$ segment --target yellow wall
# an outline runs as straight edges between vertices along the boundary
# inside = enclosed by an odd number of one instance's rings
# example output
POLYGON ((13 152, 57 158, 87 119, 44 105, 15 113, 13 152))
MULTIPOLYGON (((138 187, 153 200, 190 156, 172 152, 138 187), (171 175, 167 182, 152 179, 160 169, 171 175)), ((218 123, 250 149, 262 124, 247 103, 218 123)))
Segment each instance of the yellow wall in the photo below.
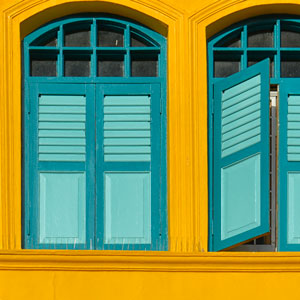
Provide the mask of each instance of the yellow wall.
POLYGON ((260 299, 282 299, 295 298, 300 289, 300 254, 271 253, 259 254, 207 253, 208 226, 207 107, 206 39, 233 23, 257 15, 273 13, 300 13, 300 0, 281 1, 277 0, 137 0, 86 1, 52 0, 0 0, 0 191, 0 266, 0 299, 113 299, 121 297, 125 299, 233 299, 246 298, 254 288, 260 299), (92 251, 83 252, 21 250, 21 60, 20 51, 22 38, 42 24, 62 16, 82 12, 107 12, 135 19, 168 37, 168 196, 170 253, 139 253, 92 251))

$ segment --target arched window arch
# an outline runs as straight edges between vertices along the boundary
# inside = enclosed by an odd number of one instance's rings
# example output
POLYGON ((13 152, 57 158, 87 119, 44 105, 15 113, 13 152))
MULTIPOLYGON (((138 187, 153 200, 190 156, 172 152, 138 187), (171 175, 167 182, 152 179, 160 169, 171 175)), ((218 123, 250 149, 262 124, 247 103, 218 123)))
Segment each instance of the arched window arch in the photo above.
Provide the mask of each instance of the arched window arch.
POLYGON ((300 178, 299 158, 300 148, 299 113, 300 93, 300 21, 298 17, 284 16, 264 16, 233 25, 208 41, 209 107, 209 122, 211 130, 209 134, 210 166, 210 249, 214 251, 234 247, 238 244, 251 240, 242 250, 259 251, 300 251, 300 233, 298 202, 298 182, 300 178))
POLYGON ((29 34, 24 40, 24 49, 23 170, 24 185, 23 194, 23 244, 24 248, 163 250, 167 250, 166 147, 166 39, 159 34, 141 25, 119 17, 104 15, 95 16, 85 15, 68 17, 50 23, 29 34))

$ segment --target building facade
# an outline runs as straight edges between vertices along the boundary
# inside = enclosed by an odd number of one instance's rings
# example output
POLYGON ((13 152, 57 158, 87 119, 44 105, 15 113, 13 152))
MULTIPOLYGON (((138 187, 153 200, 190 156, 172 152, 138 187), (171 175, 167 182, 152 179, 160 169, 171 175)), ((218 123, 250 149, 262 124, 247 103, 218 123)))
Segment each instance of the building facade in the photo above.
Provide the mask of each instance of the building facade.
POLYGON ((0 299, 96 299, 121 297, 125 299, 236 299, 250 297, 249 286, 263 299, 280 299, 297 295, 300 271, 297 181, 299 177, 298 146, 298 86, 300 1, 233 0, 229 1, 163 1, 145 0, 131 1, 3 0, 0 5, 1 110, 0 195, 0 299), (228 100, 226 93, 233 93, 236 87, 239 94, 249 91, 255 96, 246 98, 247 104, 235 94, 228 100), (240 114, 230 121, 233 127, 225 131, 226 117, 240 114), (248 116, 245 122, 233 123, 248 116), (226 107, 233 110, 226 115, 226 107))

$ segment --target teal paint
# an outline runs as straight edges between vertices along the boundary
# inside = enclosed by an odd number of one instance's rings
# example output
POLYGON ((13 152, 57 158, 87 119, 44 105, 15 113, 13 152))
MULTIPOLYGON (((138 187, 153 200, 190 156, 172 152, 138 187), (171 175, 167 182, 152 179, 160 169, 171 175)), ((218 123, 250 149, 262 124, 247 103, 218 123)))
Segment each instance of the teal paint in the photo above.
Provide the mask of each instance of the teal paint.
POLYGON ((300 220, 299 216, 300 212, 300 203, 299 199, 300 191, 300 172, 288 172, 287 178, 288 182, 287 184, 288 188, 287 189, 288 193, 287 198, 287 223, 288 221, 287 230, 287 244, 300 244, 300 220))
POLYGON ((265 60, 239 73, 219 81, 215 84, 214 133, 214 200, 212 246, 214 251, 218 251, 265 233, 269 231, 269 78, 268 69, 269 61, 265 60), (230 108, 232 112, 224 117, 223 111, 230 108), (227 101, 232 101, 224 110, 223 104, 227 101), (236 123, 228 129, 224 125, 229 125, 231 121, 236 123), (252 88, 255 92, 251 93, 252 88))
POLYGON ((145 96, 134 95, 130 96, 125 96, 119 95, 121 96, 105 96, 104 99, 104 106, 108 105, 109 106, 117 106, 121 105, 128 106, 134 105, 132 106, 139 106, 150 105, 150 97, 145 95, 145 96))
POLYGON ((84 137, 85 139, 85 130, 46 130, 40 129, 39 132, 39 137, 60 137, 64 138, 73 137, 84 137))
POLYGON ((112 244, 122 244, 126 243, 133 244, 151 244, 151 173, 105 173, 105 226, 105 243, 112 244))
POLYGON ((104 133, 104 137, 113 137, 111 138, 118 137, 134 137, 132 138, 139 137, 150 137, 151 135, 151 134, 150 130, 125 130, 119 131, 105 130, 104 133))
POLYGON ((105 154, 105 161, 110 162, 114 161, 117 162, 136 162, 134 161, 141 162, 146 162, 151 160, 151 155, 149 154, 138 154, 132 153, 134 154, 105 154))
POLYGON ((41 172, 39 176, 40 180, 40 228, 39 241, 43 244, 85 243, 86 233, 85 219, 86 215, 85 178, 85 173, 73 173, 61 172, 51 173, 41 172))
POLYGON ((84 96, 74 95, 61 95, 57 94, 59 95, 41 95, 39 98, 39 105, 54 105, 61 106, 59 105, 81 106, 79 105, 84 106, 86 105, 86 100, 84 96))
POLYGON ((260 166, 261 157, 259 153, 253 156, 237 162, 231 165, 227 166, 221 170, 221 240, 225 240, 229 238, 245 232, 260 226, 261 214, 261 185, 260 175, 261 171, 260 166))

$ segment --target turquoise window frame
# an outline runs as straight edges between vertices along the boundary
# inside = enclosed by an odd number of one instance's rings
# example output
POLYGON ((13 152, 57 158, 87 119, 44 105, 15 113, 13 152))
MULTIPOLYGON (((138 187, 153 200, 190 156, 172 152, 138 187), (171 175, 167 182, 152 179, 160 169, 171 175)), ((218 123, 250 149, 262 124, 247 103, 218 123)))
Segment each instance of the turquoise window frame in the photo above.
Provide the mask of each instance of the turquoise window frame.
MULTIPOLYGON (((167 113, 166 109, 167 85, 166 69, 167 59, 167 43, 166 38, 146 27, 133 21, 117 16, 104 14, 72 16, 51 22, 29 34, 23 41, 23 83, 24 81, 22 124, 23 129, 22 158, 22 247, 37 249, 97 249, 128 250, 168 250, 167 180, 167 113), (38 240, 38 193, 36 180, 37 168, 37 158, 31 149, 38 147, 37 136, 37 124, 37 103, 33 103, 33 99, 37 99, 39 94, 57 94, 59 91, 62 95, 83 94, 88 99, 86 108, 87 112, 93 118, 86 120, 87 131, 86 138, 87 151, 86 162, 87 189, 86 202, 86 243, 73 245, 65 244, 41 244, 38 240), (157 180, 151 180, 151 243, 143 244, 121 244, 105 245, 103 241, 103 221, 103 197, 96 196, 96 192, 103 195, 103 184, 96 182, 93 173, 104 172, 104 165, 109 166, 107 170, 121 172, 125 170, 133 172, 151 171, 153 179, 157 176, 157 180), (151 95, 151 118, 156 119, 155 126, 151 126, 151 162, 111 162, 101 163, 99 158, 103 153, 100 138, 96 140, 93 136, 103 120, 103 111, 99 100, 105 93, 116 95, 151 95), (65 51, 72 53, 90 53, 90 77, 64 77, 63 70, 63 55, 65 51), (57 55, 57 77, 40 77, 30 76, 30 52, 43 53, 47 55, 57 55), (88 23, 91 29, 91 47, 63 47, 63 27, 77 23, 84 26, 88 23), (103 52, 108 55, 124 54, 124 77, 97 77, 97 56, 103 52), (97 36, 96 27, 99 21, 114 27, 121 27, 124 31, 124 47, 97 47, 97 36), (131 77, 130 59, 132 55, 156 55, 158 72, 156 77, 131 77), (35 41, 45 34, 57 30, 57 47, 35 46, 35 41), (148 47, 130 47, 130 31, 148 43, 148 47), (102 200, 95 203, 96 198, 102 200), (31 190, 34 184, 36 188, 31 190)), ((60 162, 56 164, 49 162, 42 162, 50 170, 55 170, 58 165, 61 170, 76 171, 84 169, 84 162, 60 162)))
MULTIPOLYGON (((207 44, 208 64, 208 148, 209 182, 208 181, 209 196, 209 251, 214 251, 213 242, 213 224, 219 220, 213 220, 214 201, 213 197, 214 193, 213 177, 214 159, 213 122, 214 124, 214 85, 224 78, 214 76, 214 60, 216 56, 224 57, 228 60, 238 60, 240 64, 239 72, 248 69, 248 57, 256 57, 259 61, 265 58, 271 58, 274 63, 273 75, 270 79, 270 84, 279 85, 280 89, 280 95, 288 94, 288 88, 292 90, 292 84, 300 84, 300 77, 295 78, 281 77, 281 57, 300 57, 300 47, 281 47, 281 28, 283 25, 285 30, 297 31, 300 32, 300 20, 298 16, 288 15, 266 15, 249 19, 235 24, 225 29, 208 40, 207 44), (248 31, 253 32, 273 28, 273 47, 248 47, 247 43, 248 31), (240 34, 240 47, 221 46, 231 40, 240 34)), ((283 194, 287 191, 287 183, 283 180, 284 176, 281 169, 286 169, 285 162, 279 162, 279 173, 278 178, 281 182, 277 186, 278 193, 279 197, 278 202, 279 207, 278 212, 279 231, 278 232, 278 251, 300 251, 300 245, 287 245, 287 203, 283 194)), ((279 155, 279 160, 285 150, 283 144, 279 144, 279 151, 282 151, 279 155)), ((286 124, 280 124, 280 131, 282 135, 286 124)), ((284 107, 279 113, 279 117, 283 120, 284 107)))

